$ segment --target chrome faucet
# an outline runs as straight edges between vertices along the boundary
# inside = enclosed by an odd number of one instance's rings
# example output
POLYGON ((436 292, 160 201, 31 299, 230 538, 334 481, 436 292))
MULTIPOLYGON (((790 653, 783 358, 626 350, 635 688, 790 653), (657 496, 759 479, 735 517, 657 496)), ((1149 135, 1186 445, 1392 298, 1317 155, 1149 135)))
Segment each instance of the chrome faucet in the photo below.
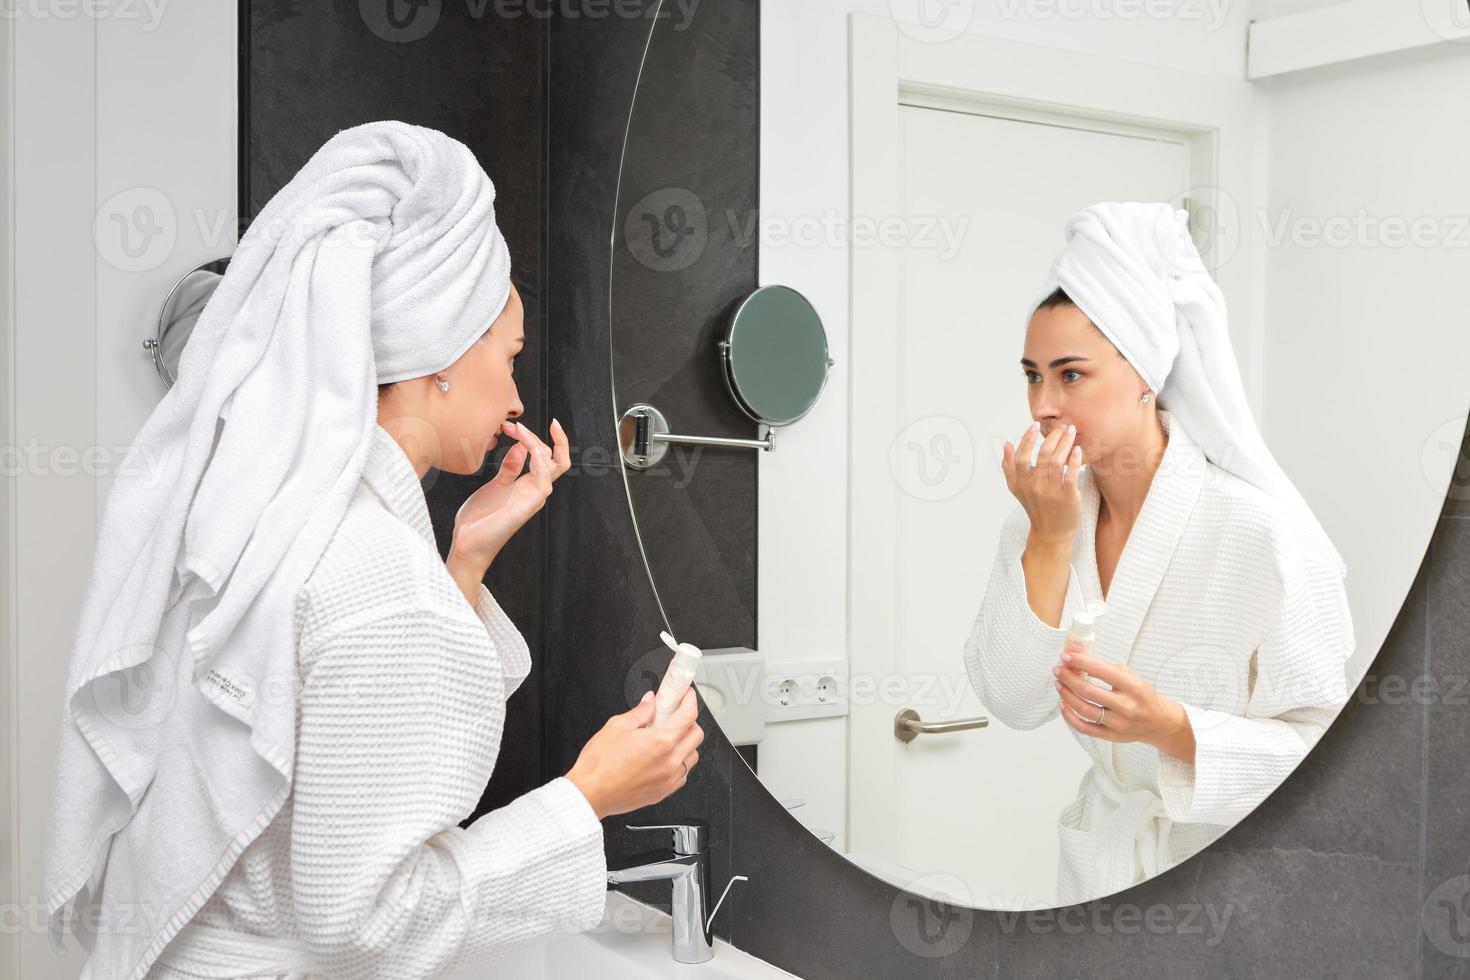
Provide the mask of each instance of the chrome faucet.
POLYGON ((709 891, 709 871, 707 855, 707 825, 699 820, 690 822, 659 825, 626 825, 629 830, 672 830, 672 855, 655 852, 636 856, 634 865, 618 870, 610 870, 607 877, 609 884, 668 879, 672 881, 672 940, 674 960, 681 963, 703 963, 713 957, 711 924, 730 888, 736 880, 747 881, 747 876, 734 875, 711 912, 705 916, 706 897, 709 891))

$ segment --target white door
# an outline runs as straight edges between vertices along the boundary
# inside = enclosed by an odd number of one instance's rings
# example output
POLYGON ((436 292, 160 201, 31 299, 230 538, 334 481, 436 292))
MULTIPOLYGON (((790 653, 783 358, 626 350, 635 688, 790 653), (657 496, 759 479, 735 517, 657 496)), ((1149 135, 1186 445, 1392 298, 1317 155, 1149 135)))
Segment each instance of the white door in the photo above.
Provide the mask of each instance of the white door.
MULTIPOLYGON (((900 681, 925 722, 987 715, 965 676, 963 647, 987 583, 1001 520, 1015 506, 1000 469, 1002 439, 1015 443, 1030 419, 1021 366, 1028 302, 1042 285, 1070 214, 1103 200, 1170 200, 1190 186, 1190 147, 1183 135, 1125 132, 1028 114, 1025 119, 918 101, 901 104, 896 114, 900 206, 910 238, 899 259, 898 312, 890 337, 853 335, 852 358, 890 357, 891 394, 871 400, 855 386, 851 398, 854 432, 852 472, 877 472, 859 453, 888 455, 894 491, 853 498, 851 562, 892 554, 891 575, 860 574, 851 601, 892 618, 894 643, 853 634, 853 675, 900 681)), ((981 729, 920 736, 905 745, 892 736, 895 703, 881 696, 851 704, 849 840, 853 858, 908 877, 941 872, 964 880, 975 905, 1024 909, 1054 906, 1057 850, 1056 815, 1074 796, 1088 759, 1060 717, 1033 732, 1012 731, 996 720, 981 729)), ((854 305, 861 304, 863 283, 854 283, 854 305)))

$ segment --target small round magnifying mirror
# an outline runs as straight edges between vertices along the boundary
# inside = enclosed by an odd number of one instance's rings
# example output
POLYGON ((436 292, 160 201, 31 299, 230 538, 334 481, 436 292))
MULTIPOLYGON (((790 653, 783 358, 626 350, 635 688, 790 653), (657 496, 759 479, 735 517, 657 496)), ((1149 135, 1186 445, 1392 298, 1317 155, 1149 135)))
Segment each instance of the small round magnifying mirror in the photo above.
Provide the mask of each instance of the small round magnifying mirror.
POLYGON ((718 345, 726 387, 739 409, 758 424, 758 439, 696 436, 671 432, 666 418, 655 406, 639 402, 625 411, 618 425, 621 456, 629 468, 646 469, 659 463, 672 443, 774 450, 776 428, 796 421, 812 410, 826 383, 831 365, 824 328, 813 306, 799 292, 786 286, 772 285, 753 290, 740 304, 732 316, 724 339, 718 345))
POLYGON ((825 385, 831 364, 825 331, 816 310, 802 294, 787 286, 773 285, 757 288, 742 302, 733 314, 725 341, 721 345, 726 383, 735 402, 752 420, 771 426, 785 426, 803 417, 815 405, 825 385))
POLYGON ((179 358, 198 318, 221 280, 229 263, 229 257, 209 261, 188 272, 176 282, 165 299, 159 318, 156 336, 144 339, 143 348, 151 352, 158 373, 167 388, 171 388, 177 378, 179 358))

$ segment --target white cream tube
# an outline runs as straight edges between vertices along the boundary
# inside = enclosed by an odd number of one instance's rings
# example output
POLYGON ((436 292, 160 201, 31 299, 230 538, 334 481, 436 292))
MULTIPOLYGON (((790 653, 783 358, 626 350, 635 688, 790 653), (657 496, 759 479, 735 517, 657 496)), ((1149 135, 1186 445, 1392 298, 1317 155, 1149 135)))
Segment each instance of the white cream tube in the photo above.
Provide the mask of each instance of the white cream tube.
MULTIPOLYGON (((1066 639, 1082 644, 1083 652, 1089 655, 1093 653, 1095 638, 1094 626, 1098 618, 1106 613, 1106 603, 1100 599, 1087 602, 1086 610, 1077 612, 1070 621, 1066 639)), ((1086 674, 1088 682, 1108 690, 1112 690, 1109 685, 1086 674)))
POLYGON ((674 654, 655 695, 656 712, 653 727, 662 727, 667 718, 674 712, 693 681, 702 657, 702 651, 691 644, 678 642, 666 631, 661 631, 661 638, 674 654))
POLYGON ((1106 602, 1099 600, 1092 600, 1087 603, 1086 610, 1077 612, 1071 620, 1067 633, 1068 640, 1080 643, 1084 648, 1085 653, 1092 654, 1094 639, 1094 626, 1097 619, 1106 612, 1106 602))

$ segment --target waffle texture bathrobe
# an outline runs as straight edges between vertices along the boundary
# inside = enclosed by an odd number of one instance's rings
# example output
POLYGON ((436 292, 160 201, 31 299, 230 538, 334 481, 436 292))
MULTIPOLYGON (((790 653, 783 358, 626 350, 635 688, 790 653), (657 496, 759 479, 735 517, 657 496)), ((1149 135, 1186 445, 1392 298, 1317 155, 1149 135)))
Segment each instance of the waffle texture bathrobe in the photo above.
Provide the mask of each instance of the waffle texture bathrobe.
MULTIPOLYGON (((296 603, 300 693, 294 784, 282 809, 242 854, 204 906, 164 950, 147 975, 152 980, 210 977, 315 977, 414 980, 491 958, 500 951, 545 933, 592 929, 604 913, 606 872, 601 823, 577 787, 562 776, 461 828, 457 824, 472 812, 494 767, 501 741, 506 699, 530 672, 527 644, 484 586, 472 610, 438 554, 420 481, 399 445, 378 425, 355 497, 296 603)), ((227 780, 228 772, 200 776, 227 780)))
POLYGON ((1073 801, 1057 817, 1059 844, 1058 903, 1066 905, 1105 896, 1159 873, 1209 844, 1259 804, 1302 759, 1347 700, 1345 664, 1355 644, 1347 599, 1338 570, 1301 547, 1299 528, 1280 501, 1207 461, 1178 419, 1158 409, 1169 442, 1104 597, 1094 554, 1100 497, 1088 466, 1079 475, 1081 506, 1060 629, 1040 621, 1028 604, 1022 560, 1030 521, 1019 504, 1004 523, 987 591, 965 647, 966 668, 978 696, 995 718, 1015 729, 1033 729, 1059 716, 1052 666, 1059 664, 1068 622, 1092 600, 1106 598, 1107 610, 1095 629, 1094 655, 1128 666, 1163 696, 1182 703, 1194 731, 1197 755, 1192 765, 1142 742, 1117 743, 1072 731, 1092 760, 1073 801))

